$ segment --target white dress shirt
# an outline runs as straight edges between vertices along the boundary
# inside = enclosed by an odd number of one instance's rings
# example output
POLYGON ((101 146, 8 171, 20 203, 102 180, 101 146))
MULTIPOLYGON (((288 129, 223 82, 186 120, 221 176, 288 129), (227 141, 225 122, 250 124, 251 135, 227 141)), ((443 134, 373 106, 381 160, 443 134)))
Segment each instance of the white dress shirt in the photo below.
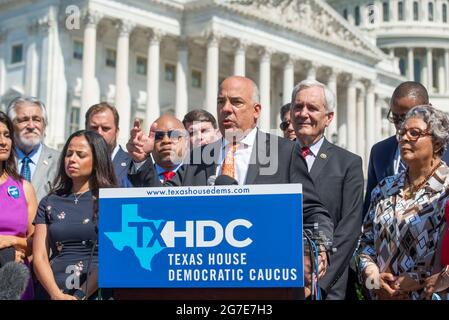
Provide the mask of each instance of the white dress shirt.
MULTIPOLYGON (((308 169, 309 173, 317 156, 322 145, 324 140, 324 136, 314 144, 310 146, 309 147, 310 151, 308 155, 307 155, 305 159, 307 164, 308 169)), ((300 147, 302 147, 301 144, 300 147)))
MULTIPOLYGON (((248 135, 243 138, 237 145, 237 149, 234 155, 234 171, 235 175, 234 179, 238 181, 239 185, 243 185, 246 181, 246 177, 250 161, 252 150, 255 142, 257 131, 257 126, 250 131, 248 135)), ((226 154, 231 146, 230 142, 222 138, 222 145, 220 149, 219 164, 217 167, 216 174, 217 176, 221 175, 222 167, 226 154)))

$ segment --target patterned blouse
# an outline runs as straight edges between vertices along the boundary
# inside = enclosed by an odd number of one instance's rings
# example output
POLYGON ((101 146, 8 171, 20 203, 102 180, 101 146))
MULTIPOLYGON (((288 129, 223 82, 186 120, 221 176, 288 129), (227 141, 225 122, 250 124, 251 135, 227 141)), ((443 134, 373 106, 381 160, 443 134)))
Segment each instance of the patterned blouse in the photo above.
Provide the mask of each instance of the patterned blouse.
MULTIPOLYGON (((409 199, 404 199, 405 172, 385 178, 372 192, 370 208, 364 222, 360 245, 358 252, 360 258, 359 269, 361 273, 369 265, 375 263, 382 272, 389 272, 396 276, 406 273, 413 279, 422 285, 427 277, 441 270, 441 266, 436 266, 440 253, 437 249, 446 225, 444 217, 446 203, 449 197, 448 187, 449 183, 449 167, 443 163, 420 189, 409 199)), ((410 293, 410 300, 424 299, 423 289, 410 293)))

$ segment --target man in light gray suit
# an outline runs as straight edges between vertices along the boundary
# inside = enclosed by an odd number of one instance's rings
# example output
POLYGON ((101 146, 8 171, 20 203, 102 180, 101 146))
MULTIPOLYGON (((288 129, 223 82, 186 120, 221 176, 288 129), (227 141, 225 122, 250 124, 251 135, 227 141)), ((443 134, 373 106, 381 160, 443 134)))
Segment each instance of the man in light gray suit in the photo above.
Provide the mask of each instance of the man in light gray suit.
POLYGON ((15 152, 18 163, 18 169, 20 173, 26 180, 31 181, 36 193, 37 200, 40 201, 43 197, 49 193, 53 181, 57 172, 58 162, 60 152, 46 146, 43 142, 45 134, 45 129, 48 122, 46 111, 44 104, 36 98, 30 97, 18 97, 11 101, 7 109, 8 117, 12 120, 14 127, 15 152))

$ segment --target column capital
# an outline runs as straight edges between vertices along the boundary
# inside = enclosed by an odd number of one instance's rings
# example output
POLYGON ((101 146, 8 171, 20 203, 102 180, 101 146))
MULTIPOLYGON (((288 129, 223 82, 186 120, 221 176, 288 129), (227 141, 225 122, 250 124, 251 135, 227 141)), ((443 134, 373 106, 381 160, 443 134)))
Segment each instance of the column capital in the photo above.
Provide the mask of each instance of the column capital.
POLYGON ((364 85, 367 93, 374 94, 376 88, 378 84, 377 81, 369 80, 370 79, 365 79, 361 81, 364 85))
POLYGON ((150 45, 153 44, 158 44, 166 34, 163 30, 156 28, 152 28, 154 29, 149 29, 145 31, 145 36, 148 38, 150 45))
POLYGON ((29 31, 36 32, 40 32, 44 33, 48 32, 48 30, 56 26, 57 25, 57 21, 55 19, 52 14, 49 13, 44 16, 36 19, 32 21, 30 25, 28 27, 29 31))
POLYGON ((284 54, 281 58, 281 60, 286 66, 289 65, 293 65, 295 60, 295 56, 288 54, 284 54))
POLYGON ((129 37, 130 34, 135 27, 136 25, 135 23, 129 20, 118 20, 115 25, 118 30, 119 34, 119 37, 129 37))
POLYGON ((237 51, 246 51, 247 49, 250 45, 251 44, 249 40, 245 39, 235 39, 232 41, 232 45, 236 52, 237 51))
POLYGON ((325 70, 325 75, 328 76, 328 81, 332 80, 335 81, 340 73, 342 73, 342 70, 337 68, 335 68, 327 67, 325 70))
POLYGON ((265 61, 270 60, 272 55, 275 51, 273 48, 265 47, 260 47, 257 51, 257 52, 261 59, 261 61, 265 61))
POLYGON ((180 50, 187 51, 188 49, 188 37, 184 36, 182 36, 178 38, 178 40, 177 47, 178 51, 182 51, 180 50))
POLYGON ((83 19, 86 26, 87 27, 91 27, 95 28, 103 17, 103 16, 100 12, 96 11, 88 10, 83 14, 83 19))

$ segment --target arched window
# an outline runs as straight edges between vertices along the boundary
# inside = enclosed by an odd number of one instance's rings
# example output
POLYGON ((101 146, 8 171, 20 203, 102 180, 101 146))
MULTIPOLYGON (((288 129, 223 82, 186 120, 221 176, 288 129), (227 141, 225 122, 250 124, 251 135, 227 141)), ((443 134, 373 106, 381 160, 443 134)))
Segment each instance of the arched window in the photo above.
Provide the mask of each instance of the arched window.
POLYGON ((448 19, 447 14, 448 16, 447 9, 447 4, 443 4, 442 9, 442 17, 443 23, 447 23, 448 21, 448 19))
POLYGON ((413 17, 414 21, 418 21, 419 19, 419 5, 418 1, 414 1, 413 6, 413 17))
POLYGON ((428 5, 428 19, 429 21, 433 21, 434 19, 434 7, 432 2, 429 2, 428 5))
POLYGON ((360 25, 360 10, 359 6, 356 6, 355 9, 354 13, 355 19, 355 25, 358 26, 360 25))
POLYGON ((389 3, 387 2, 383 2, 382 4, 383 16, 383 20, 384 22, 388 22, 389 20, 389 3))
POLYGON ((398 4, 398 19, 399 21, 403 21, 404 19, 404 10, 403 1, 399 1, 398 4))
POLYGON ((346 19, 347 21, 348 17, 348 12, 346 8, 343 10, 343 15, 344 19, 346 19))

